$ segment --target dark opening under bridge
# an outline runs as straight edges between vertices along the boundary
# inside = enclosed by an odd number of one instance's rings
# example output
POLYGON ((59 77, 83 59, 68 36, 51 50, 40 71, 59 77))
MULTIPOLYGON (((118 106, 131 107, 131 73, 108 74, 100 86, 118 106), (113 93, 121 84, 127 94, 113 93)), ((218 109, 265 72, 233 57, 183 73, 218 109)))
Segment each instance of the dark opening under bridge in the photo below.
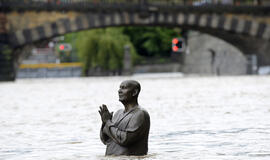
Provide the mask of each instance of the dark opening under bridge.
POLYGON ((196 30, 210 34, 220 38, 232 44, 238 48, 245 54, 257 54, 259 60, 259 64, 270 64, 269 42, 270 36, 270 6, 256 5, 212 4, 202 4, 194 6, 195 1, 179 0, 169 0, 165 1, 151 0, 132 0, 134 1, 116 0, 78 0, 54 1, 50 0, 46 1, 35 1, 27 0, 23 1, 17 0, 2 0, 0 4, 1 8, 0 19, 0 46, 1 50, 0 57, 0 80, 15 79, 15 71, 14 62, 19 52, 20 48, 28 44, 68 33, 90 29, 117 26, 156 26, 179 27, 190 30, 196 30))

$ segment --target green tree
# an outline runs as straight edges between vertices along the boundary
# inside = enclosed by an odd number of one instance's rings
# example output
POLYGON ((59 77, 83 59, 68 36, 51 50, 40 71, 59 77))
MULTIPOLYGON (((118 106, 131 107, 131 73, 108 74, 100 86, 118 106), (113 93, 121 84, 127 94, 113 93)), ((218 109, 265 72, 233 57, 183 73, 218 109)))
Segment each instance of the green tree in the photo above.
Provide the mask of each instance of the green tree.
POLYGON ((82 31, 78 33, 76 46, 78 53, 80 59, 83 65, 83 75, 87 75, 89 68, 100 67, 106 70, 114 71, 122 69, 123 65, 124 46, 128 44, 131 48, 131 52, 132 62, 135 63, 140 59, 136 52, 132 43, 130 42, 129 37, 123 34, 123 28, 109 28, 105 29, 97 29, 86 31, 82 31))
POLYGON ((134 45, 140 55, 148 57, 168 57, 170 56, 171 48, 171 44, 172 38, 176 37, 180 37, 180 30, 170 28, 162 27, 128 27, 124 28, 124 33, 130 37, 131 41, 134 45))

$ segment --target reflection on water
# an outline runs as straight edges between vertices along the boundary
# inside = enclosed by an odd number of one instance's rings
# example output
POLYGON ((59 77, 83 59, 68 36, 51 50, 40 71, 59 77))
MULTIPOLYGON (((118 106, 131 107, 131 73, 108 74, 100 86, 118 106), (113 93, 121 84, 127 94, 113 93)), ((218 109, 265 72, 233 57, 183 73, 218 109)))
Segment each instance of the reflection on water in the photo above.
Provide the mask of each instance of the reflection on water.
POLYGON ((151 125, 149 141, 149 155, 137 157, 104 157, 105 147, 99 139, 100 118, 98 112, 98 106, 103 103, 108 105, 109 109, 116 110, 123 107, 118 101, 117 92, 120 82, 130 77, 57 79, 42 79, 20 80, 14 83, 0 83, 0 159, 17 160, 26 159, 81 160, 89 159, 106 160, 137 160, 203 159, 231 159, 270 159, 270 76, 257 77, 181 77, 181 75, 161 75, 149 76, 145 75, 131 77, 141 82, 142 90, 140 97, 140 104, 147 109, 151 117, 151 125))

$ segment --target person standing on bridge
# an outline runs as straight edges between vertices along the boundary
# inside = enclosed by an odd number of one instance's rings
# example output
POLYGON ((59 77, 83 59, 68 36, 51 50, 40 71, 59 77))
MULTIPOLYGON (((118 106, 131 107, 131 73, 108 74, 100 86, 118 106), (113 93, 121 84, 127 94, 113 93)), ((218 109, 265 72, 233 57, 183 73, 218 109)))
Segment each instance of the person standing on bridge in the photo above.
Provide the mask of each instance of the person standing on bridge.
POLYGON ((124 109, 119 110, 114 114, 109 112, 107 106, 103 104, 100 108, 99 112, 102 120, 102 125, 100 131, 100 138, 103 143, 107 145, 106 150, 106 155, 146 155, 148 151, 148 138, 150 127, 150 117, 147 111, 141 108, 138 103, 138 96, 141 89, 140 84, 136 81, 132 80, 128 80, 121 83, 120 88, 118 92, 119 96, 119 101, 124 105, 124 109))

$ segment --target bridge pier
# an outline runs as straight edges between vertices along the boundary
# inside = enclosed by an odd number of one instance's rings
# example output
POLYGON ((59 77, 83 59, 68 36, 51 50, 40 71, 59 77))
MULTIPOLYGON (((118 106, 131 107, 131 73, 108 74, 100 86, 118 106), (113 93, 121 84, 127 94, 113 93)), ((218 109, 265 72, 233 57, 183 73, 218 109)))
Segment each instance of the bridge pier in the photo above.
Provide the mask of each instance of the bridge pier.
POLYGON ((130 46, 126 45, 125 47, 124 45, 124 51, 123 66, 123 75, 131 75, 132 73, 132 64, 130 50, 130 46))
POLYGON ((14 50, 9 44, 9 39, 7 30, 6 26, 7 22, 6 14, 2 13, 0 13, 0 81, 14 81, 15 79, 15 71, 14 62, 14 58, 13 54, 14 50))
POLYGON ((219 30, 200 29, 202 30, 200 31, 211 35, 224 40, 225 41, 231 44, 237 48, 245 55, 256 55, 257 57, 258 62, 257 63, 258 67, 262 66, 266 66, 270 65, 270 42, 267 40, 261 39, 257 37, 253 37, 249 36, 248 38, 244 35, 237 34, 226 32, 219 30))
POLYGON ((4 35, 0 35, 0 40, 1 38, 0 45, 0 81, 14 81, 15 79, 16 71, 15 73, 14 58, 14 49, 9 46, 8 44, 4 43, 3 43, 2 39, 8 36, 4 35))

